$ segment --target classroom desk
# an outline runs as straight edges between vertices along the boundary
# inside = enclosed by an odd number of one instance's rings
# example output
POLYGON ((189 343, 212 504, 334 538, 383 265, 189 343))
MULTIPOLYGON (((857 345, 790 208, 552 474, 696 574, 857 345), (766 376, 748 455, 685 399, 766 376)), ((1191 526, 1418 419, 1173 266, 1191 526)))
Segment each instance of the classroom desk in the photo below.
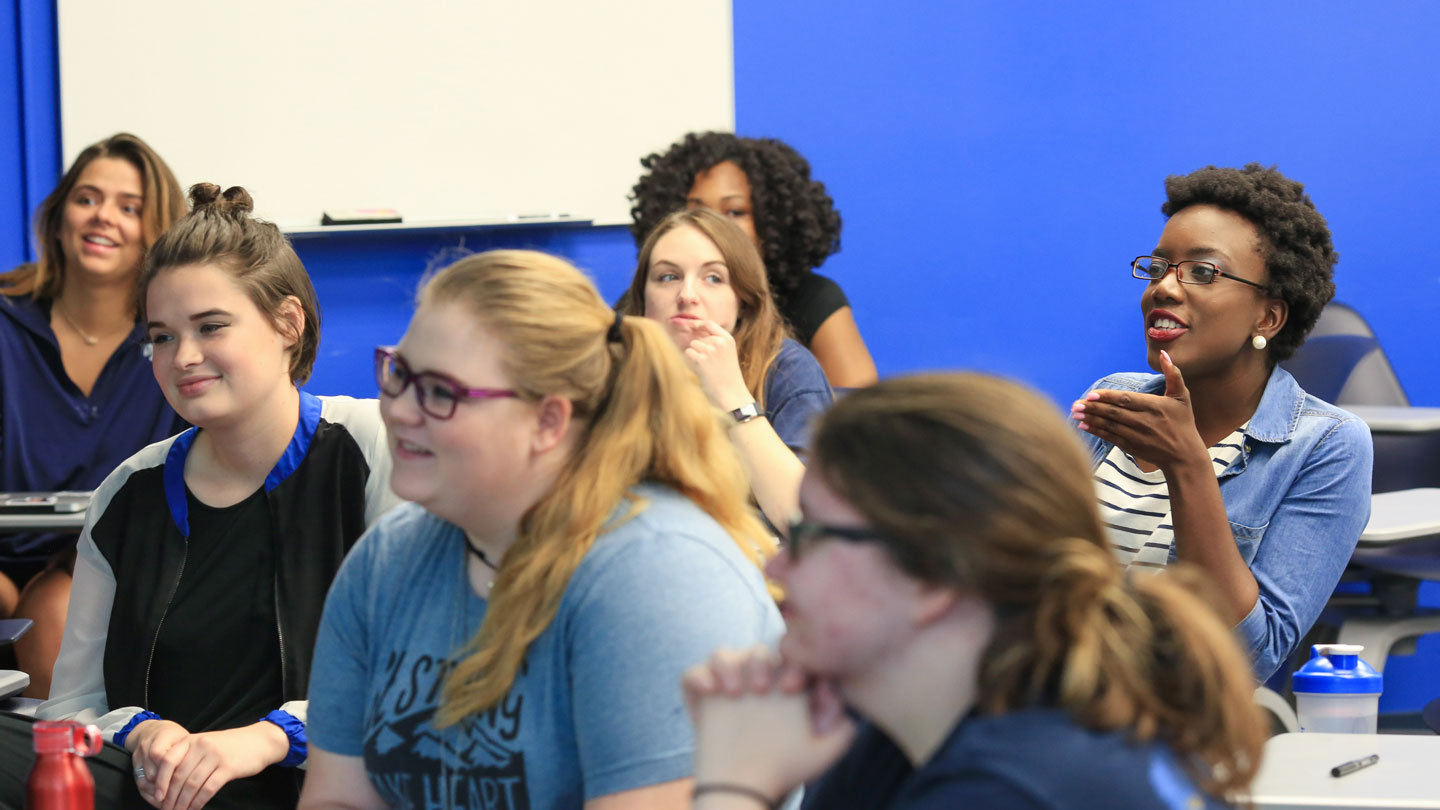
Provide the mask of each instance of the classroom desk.
POLYGON ((0 512, 0 534, 34 531, 69 532, 79 533, 83 527, 91 492, 55 492, 53 493, 2 493, 5 498, 13 496, 49 496, 72 508, 78 508, 78 511, 34 511, 0 512))
POLYGON ((1365 421, 1370 429, 1374 445, 1374 472, 1371 491, 1379 493, 1421 487, 1440 487, 1440 407, 1371 406, 1349 405, 1344 407, 1365 421))
POLYGON ((1419 488, 1373 494, 1370 520, 1361 535, 1352 559, 1353 563, 1375 570, 1418 579, 1440 580, 1440 488, 1419 488))
POLYGON ((1440 783, 1435 776, 1440 764, 1440 735, 1363 735, 1308 733, 1288 733, 1275 736, 1266 743, 1259 773, 1252 786, 1251 796, 1257 808, 1264 810, 1309 810, 1313 808, 1345 808, 1349 810, 1379 810, 1433 808, 1440 810, 1440 783), (1372 754, 1379 754, 1379 763, 1343 777, 1331 777, 1331 767, 1372 754))

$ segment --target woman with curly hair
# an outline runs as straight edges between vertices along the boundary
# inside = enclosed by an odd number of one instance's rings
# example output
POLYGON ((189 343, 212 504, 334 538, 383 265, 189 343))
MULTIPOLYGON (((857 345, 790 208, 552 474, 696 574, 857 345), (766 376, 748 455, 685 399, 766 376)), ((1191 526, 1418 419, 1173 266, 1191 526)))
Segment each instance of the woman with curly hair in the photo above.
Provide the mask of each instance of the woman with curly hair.
POLYGON ((805 810, 840 808, 1216 808, 1252 780, 1264 735, 1243 655, 1225 623, 1207 606, 1208 582, 1187 565, 1154 577, 1127 578, 1108 552, 1087 473, 1086 454, 1046 399, 1013 383, 978 374, 936 374, 890 379, 842 399, 821 421, 800 493, 801 513, 782 552, 767 564, 767 575, 785 590, 786 631, 777 654, 766 648, 719 652, 683 679, 696 733, 694 805, 698 810, 759 810, 806 782, 805 810))
POLYGON ((1278 363, 1294 354, 1333 295, 1332 269, 1337 260, 1328 227, 1301 185, 1272 168, 1249 163, 1244 169, 1210 167, 1167 179, 1166 223, 1155 249, 1131 262, 1133 276, 1147 282, 1140 300, 1149 365, 1160 374, 1117 374, 1098 381, 1071 409, 1091 452, 1096 490, 1113 551, 1125 565, 1159 569, 1178 559, 1198 565, 1219 588, 1221 614, 1234 624, 1261 681, 1279 668, 1314 622, 1343 571, 1369 515, 1372 447, 1367 425, 1357 417, 1306 394, 1278 363))
POLYGON ((728 132, 690 133, 663 153, 654 153, 640 161, 648 171, 633 188, 632 233, 639 246, 667 215, 681 208, 709 207, 735 220, 762 254, 774 300, 798 340, 814 354, 834 387, 861 387, 877 380, 876 370, 843 291, 834 281, 813 271, 839 249, 841 218, 823 184, 811 179, 809 163, 789 146, 778 140, 739 137, 728 132))

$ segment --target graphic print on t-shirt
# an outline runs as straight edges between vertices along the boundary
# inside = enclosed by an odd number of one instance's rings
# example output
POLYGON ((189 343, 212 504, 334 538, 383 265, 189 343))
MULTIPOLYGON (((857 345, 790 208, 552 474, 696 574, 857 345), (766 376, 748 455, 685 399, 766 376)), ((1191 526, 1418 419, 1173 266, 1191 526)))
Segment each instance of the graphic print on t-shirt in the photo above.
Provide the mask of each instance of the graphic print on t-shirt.
MULTIPOLYGON (((445 682, 455 662, 422 654, 412 660, 407 652, 398 651, 390 653, 381 679, 386 683, 369 708, 374 721, 364 744, 366 765, 378 790, 394 805, 422 808, 473 808, 477 810, 529 810, 531 805, 527 788, 523 753, 514 745, 521 729, 522 696, 514 689, 499 705, 482 714, 465 718, 456 726, 440 731, 431 723, 445 682)), ((523 663, 517 679, 526 673, 523 663)))

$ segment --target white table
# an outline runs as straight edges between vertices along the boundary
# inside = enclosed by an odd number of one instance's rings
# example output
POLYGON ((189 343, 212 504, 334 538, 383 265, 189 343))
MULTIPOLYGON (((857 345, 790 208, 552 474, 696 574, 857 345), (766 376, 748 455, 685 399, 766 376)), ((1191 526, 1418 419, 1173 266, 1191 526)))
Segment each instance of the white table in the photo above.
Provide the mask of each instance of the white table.
POLYGON ((1264 810, 1308 810, 1312 808, 1345 808, 1349 810, 1383 810, 1431 808, 1440 809, 1440 735, 1368 735, 1292 733, 1277 735, 1266 743, 1260 771, 1251 788, 1255 806, 1264 810), (1379 763, 1342 777, 1331 777, 1330 768, 1372 754, 1379 754, 1379 763))
POLYGON ((1440 430, 1440 407, 1381 406, 1347 405, 1341 407, 1364 420, 1373 432, 1394 433, 1420 433, 1440 430))
POLYGON ((1359 540, 1360 547, 1382 547, 1434 535, 1440 535, 1440 488, 1419 488, 1372 495, 1372 509, 1369 521, 1359 540))
POLYGON ((50 493, 3 493, 4 498, 15 496, 39 496, 52 497, 68 508, 64 511, 34 511, 0 512, 0 534, 34 531, 79 532, 83 527, 91 493, 63 491, 50 493))

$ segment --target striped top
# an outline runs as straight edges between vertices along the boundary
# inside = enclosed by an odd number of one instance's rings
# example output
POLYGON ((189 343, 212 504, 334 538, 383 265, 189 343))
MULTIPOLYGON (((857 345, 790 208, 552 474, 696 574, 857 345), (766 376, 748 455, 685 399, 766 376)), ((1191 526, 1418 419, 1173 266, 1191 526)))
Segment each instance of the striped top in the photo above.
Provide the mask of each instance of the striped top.
MULTIPOLYGON (((1138 566, 1160 569, 1168 564, 1174 540, 1167 483, 1161 471, 1146 472, 1141 470, 1133 457, 1115 445, 1094 471, 1093 475, 1102 521, 1105 525, 1112 550, 1123 567, 1138 566)), ((1248 421, 1208 450, 1218 477, 1241 453, 1248 421)))

